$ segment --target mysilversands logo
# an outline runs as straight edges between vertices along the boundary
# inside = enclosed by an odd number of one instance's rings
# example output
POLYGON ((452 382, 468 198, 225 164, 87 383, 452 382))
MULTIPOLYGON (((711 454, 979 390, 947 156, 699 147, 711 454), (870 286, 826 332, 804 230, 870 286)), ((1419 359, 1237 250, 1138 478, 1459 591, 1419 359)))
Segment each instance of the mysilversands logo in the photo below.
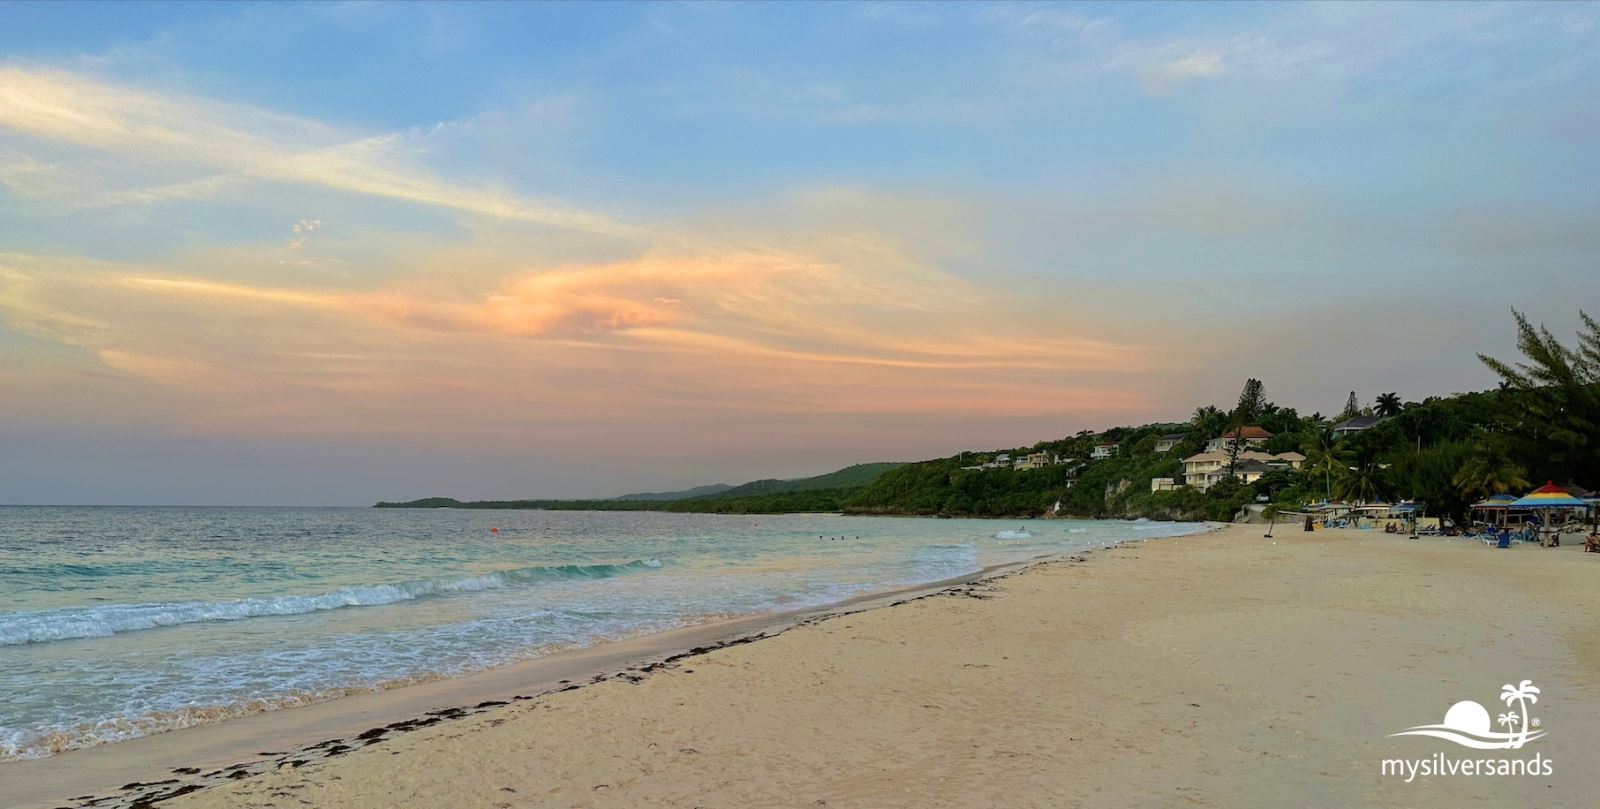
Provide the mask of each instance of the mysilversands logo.
MULTIPOLYGON (((1495 718, 1479 703, 1470 700, 1458 702, 1450 707, 1439 724, 1414 726, 1390 736, 1426 736, 1445 740, 1464 747, 1480 750, 1519 750, 1526 744, 1546 736, 1540 718, 1531 715, 1532 706, 1537 703, 1540 691, 1530 680, 1522 680, 1518 685, 1505 684, 1499 697, 1508 709, 1495 718), (1497 732, 1493 725, 1498 725, 1503 729, 1497 732)), ((1409 783, 1419 776, 1460 775, 1495 776, 1550 776, 1553 772, 1552 762, 1541 754, 1526 758, 1453 758, 1437 752, 1433 757, 1420 759, 1385 759, 1382 763, 1382 774, 1402 777, 1409 783)))

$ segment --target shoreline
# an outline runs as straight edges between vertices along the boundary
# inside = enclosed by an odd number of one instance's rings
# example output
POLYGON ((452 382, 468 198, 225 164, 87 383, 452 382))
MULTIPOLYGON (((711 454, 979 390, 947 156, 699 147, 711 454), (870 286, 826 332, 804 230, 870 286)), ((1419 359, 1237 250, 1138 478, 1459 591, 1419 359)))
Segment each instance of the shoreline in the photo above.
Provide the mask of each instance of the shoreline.
POLYGON ((533 700, 618 678, 629 679, 682 659, 777 636, 796 627, 904 603, 1009 576, 1042 563, 1086 559, 1089 554, 1127 544, 1178 537, 1129 538, 1113 545, 996 564, 961 576, 858 595, 829 605, 723 619, 577 648, 482 671, 251 714, 38 758, 0 762, 0 781, 16 809, 72 804, 107 809, 149 804, 320 756, 319 751, 331 749, 347 738, 384 729, 401 733, 480 713, 509 703, 533 700))

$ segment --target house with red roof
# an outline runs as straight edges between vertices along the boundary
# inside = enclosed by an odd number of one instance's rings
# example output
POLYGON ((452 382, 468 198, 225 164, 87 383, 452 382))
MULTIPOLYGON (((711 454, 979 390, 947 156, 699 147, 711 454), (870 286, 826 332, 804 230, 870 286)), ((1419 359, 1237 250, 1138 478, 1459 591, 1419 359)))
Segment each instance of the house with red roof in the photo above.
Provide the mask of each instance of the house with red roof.
POLYGON ((1244 446, 1255 448, 1264 447, 1274 435, 1260 426, 1251 425, 1229 431, 1207 442, 1205 452, 1226 451, 1236 439, 1242 439, 1244 446))

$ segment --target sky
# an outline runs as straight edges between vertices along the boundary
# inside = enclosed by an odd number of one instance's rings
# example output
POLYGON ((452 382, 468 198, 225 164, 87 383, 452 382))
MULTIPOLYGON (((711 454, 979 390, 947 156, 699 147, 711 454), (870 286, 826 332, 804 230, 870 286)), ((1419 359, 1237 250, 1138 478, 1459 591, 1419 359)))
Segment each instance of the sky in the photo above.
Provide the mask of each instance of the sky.
POLYGON ((1515 355, 1511 307, 1571 335, 1581 306, 1600 311, 1600 4, 481 4, 0 3, 0 503, 367 504, 378 499, 577 497, 821 473, 850 464, 1022 446, 1090 429, 1186 418, 1198 404, 1229 405, 1250 375, 1280 404, 1323 414, 1391 389, 1410 399, 1493 386, 1475 354, 1515 355))

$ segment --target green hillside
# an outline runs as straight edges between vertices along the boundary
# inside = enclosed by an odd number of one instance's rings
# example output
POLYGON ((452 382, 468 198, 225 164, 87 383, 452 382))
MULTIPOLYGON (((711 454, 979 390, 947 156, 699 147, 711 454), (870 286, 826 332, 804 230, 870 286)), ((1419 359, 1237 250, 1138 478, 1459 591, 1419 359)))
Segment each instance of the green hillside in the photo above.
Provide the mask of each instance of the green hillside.
POLYGON ((848 498, 881 476, 904 464, 884 462, 859 464, 819 476, 787 480, 768 479, 755 481, 736 487, 717 485, 688 490, 684 493, 647 493, 606 500, 570 500, 536 499, 492 501, 462 501, 445 497, 432 497, 402 502, 378 502, 376 508, 528 509, 533 510, 654 511, 700 513, 808 513, 841 511, 848 498), (681 497, 673 496, 708 489, 713 491, 706 495, 681 497))
POLYGON ((735 487, 730 484, 709 484, 684 490, 664 492, 654 492, 632 493, 619 496, 612 499, 623 501, 660 501, 679 500, 718 495, 735 487))
POLYGON ((886 473, 906 464, 894 462, 880 462, 853 465, 837 471, 812 477, 786 480, 768 479, 754 481, 717 493, 714 497, 726 499, 829 489, 854 489, 869 485, 886 473))

